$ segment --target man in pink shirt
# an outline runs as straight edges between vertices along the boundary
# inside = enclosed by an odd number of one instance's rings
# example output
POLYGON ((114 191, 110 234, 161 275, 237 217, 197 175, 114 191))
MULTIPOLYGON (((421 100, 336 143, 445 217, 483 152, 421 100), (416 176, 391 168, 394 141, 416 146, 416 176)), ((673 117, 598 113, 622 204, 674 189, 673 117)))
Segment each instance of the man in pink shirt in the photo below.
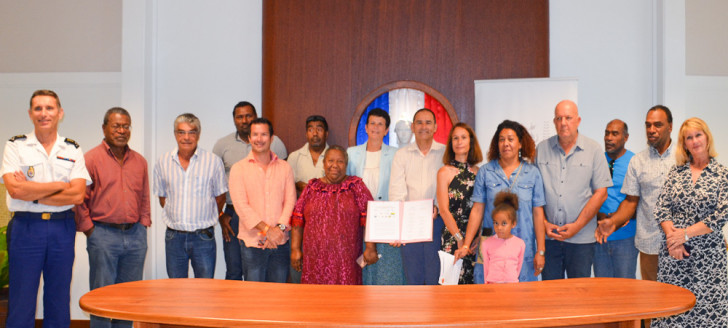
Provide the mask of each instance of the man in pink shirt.
MULTIPOLYGON (((104 135, 102 143, 85 154, 86 166, 93 182, 86 190, 84 202, 76 207, 77 230, 83 232, 87 237, 90 273, 90 290, 113 284, 141 280, 143 276, 143 269, 147 248, 147 235, 146 228, 151 225, 147 161, 138 153, 129 148, 128 143, 131 132, 131 120, 129 112, 119 106, 108 110, 105 114, 102 127, 104 135)), ((132 327, 131 322, 107 319, 91 315, 90 327, 132 327)))
POLYGON ((250 135, 251 153, 231 167, 229 181, 229 193, 236 212, 240 218, 238 239, 241 239, 241 252, 245 281, 286 282, 288 276, 290 259, 289 222, 296 199, 296 192, 292 168, 286 161, 278 158, 270 149, 273 133, 272 123, 264 118, 257 118, 250 123, 250 135))

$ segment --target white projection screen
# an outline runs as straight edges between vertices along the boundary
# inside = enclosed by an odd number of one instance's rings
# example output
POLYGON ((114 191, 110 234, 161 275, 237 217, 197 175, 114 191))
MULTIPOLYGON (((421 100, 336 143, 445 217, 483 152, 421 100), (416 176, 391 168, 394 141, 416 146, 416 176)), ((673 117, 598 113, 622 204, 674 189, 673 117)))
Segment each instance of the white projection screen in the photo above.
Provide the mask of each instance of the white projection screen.
POLYGON ((530 78, 526 79, 480 80, 474 81, 475 87, 475 130, 485 158, 491 140, 497 128, 498 124, 507 119, 519 122, 528 129, 537 144, 541 141, 555 134, 553 122, 554 108, 559 101, 569 98, 578 104, 578 80, 574 78, 530 78))

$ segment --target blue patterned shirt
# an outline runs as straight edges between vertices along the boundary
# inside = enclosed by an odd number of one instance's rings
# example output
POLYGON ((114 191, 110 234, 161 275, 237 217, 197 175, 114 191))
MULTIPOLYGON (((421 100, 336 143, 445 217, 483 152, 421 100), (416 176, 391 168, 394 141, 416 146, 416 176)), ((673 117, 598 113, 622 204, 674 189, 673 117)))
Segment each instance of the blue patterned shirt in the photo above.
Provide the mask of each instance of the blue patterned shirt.
POLYGON ((168 227, 176 230, 191 231, 210 227, 215 225, 218 220, 216 197, 228 191, 225 181, 225 172, 222 160, 214 154, 198 147, 192 157, 186 170, 182 168, 178 155, 178 150, 166 153, 156 163, 153 174, 154 178, 154 192, 157 196, 167 198, 163 211, 163 220, 168 227))

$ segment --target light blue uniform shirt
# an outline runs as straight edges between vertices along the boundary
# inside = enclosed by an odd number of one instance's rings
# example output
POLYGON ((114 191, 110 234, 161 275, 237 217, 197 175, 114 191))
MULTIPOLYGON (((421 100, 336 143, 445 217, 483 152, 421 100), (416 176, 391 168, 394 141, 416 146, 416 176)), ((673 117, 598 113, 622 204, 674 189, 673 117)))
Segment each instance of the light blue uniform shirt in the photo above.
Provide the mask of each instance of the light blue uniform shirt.
MULTIPOLYGON (((544 181, 544 190, 546 198, 545 212, 547 220, 551 223, 560 226, 575 222, 582 210, 593 194, 594 190, 611 187, 612 181, 607 164, 599 144, 579 133, 574 147, 567 155, 558 142, 558 136, 554 136, 539 143, 537 147, 537 164, 544 181)), ((594 234, 597 225, 596 218, 592 217, 588 223, 574 236, 565 241, 570 243, 583 244, 596 242, 594 234)))
POLYGON ((480 168, 476 177, 473 194, 471 198, 473 202, 483 203, 485 207, 482 227, 493 228, 492 213, 494 208, 493 202, 498 192, 509 189, 518 196, 519 206, 517 213, 517 225, 512 229, 512 234, 522 239, 525 243, 524 262, 532 262, 536 249, 536 244, 533 220, 533 207, 545 206, 544 187, 542 177, 537 167, 522 160, 520 175, 517 168, 508 179, 496 159, 487 163, 480 168), (510 188, 515 178, 515 185, 510 188))

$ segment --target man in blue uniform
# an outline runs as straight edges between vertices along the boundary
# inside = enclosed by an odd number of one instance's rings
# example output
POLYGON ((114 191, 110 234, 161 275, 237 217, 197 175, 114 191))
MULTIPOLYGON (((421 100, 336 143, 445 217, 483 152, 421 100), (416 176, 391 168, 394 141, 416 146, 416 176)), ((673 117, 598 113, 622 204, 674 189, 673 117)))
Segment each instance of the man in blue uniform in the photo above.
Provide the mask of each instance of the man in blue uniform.
POLYGON ((44 327, 70 327, 70 286, 74 257, 76 228, 72 207, 83 202, 86 186, 92 183, 86 168, 82 150, 75 141, 57 135, 58 125, 64 114, 57 94, 50 90, 37 90, 31 97, 28 113, 35 130, 27 135, 17 135, 6 142, 0 174, 8 192, 7 205, 13 216, 8 228, 7 236, 9 259, 9 300, 6 327, 34 327, 37 296, 41 272, 44 278, 44 327))

